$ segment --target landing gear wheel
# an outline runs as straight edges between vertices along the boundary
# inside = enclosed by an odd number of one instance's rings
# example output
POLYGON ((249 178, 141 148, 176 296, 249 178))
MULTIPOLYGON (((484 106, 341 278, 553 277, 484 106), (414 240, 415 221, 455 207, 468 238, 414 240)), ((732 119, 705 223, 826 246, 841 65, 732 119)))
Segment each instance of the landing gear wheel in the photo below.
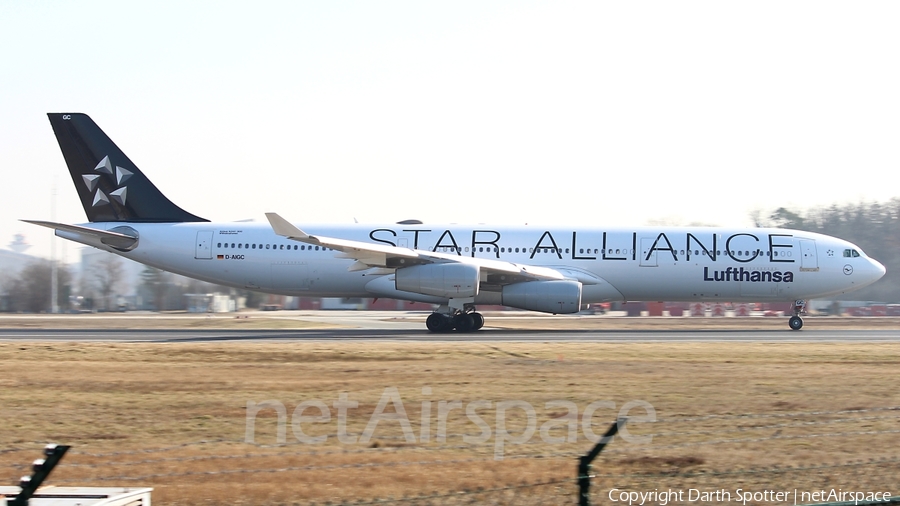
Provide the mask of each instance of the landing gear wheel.
POLYGON ((426 320, 426 326, 430 332, 442 332, 447 331, 450 323, 449 319, 446 315, 439 313, 431 313, 426 320))
POLYGON ((798 316, 792 316, 789 320, 789 325, 791 329, 796 331, 801 329, 803 325, 803 319, 798 316))
POLYGON ((466 333, 473 331, 475 326, 475 321, 472 315, 465 313, 461 313, 454 317, 453 320, 455 329, 457 332, 466 333))
POLYGON ((479 312, 474 312, 470 314, 474 321, 474 325, 473 330, 478 330, 482 328, 484 324, 484 318, 479 312))

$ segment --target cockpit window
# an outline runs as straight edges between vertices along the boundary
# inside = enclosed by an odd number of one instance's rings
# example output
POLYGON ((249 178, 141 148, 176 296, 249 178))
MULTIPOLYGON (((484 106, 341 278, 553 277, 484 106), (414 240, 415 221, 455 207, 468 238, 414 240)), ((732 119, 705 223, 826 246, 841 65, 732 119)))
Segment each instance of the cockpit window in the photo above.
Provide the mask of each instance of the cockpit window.
POLYGON ((843 255, 845 258, 856 257, 860 257, 860 255, 858 251, 854 249, 846 249, 843 251, 843 255))

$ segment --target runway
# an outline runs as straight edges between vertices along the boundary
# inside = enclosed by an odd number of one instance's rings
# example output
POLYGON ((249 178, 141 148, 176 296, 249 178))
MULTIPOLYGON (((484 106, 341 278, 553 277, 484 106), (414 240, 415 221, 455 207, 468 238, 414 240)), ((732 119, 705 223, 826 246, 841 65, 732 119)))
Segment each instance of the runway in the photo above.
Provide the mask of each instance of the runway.
POLYGON ((900 329, 857 330, 845 329, 818 330, 814 328, 805 328, 799 331, 783 330, 528 330, 485 328, 478 332, 465 334, 447 333, 435 334, 422 330, 403 328, 380 328, 288 330, 171 330, 157 329, 145 330, 81 329, 77 330, 59 329, 0 329, 0 342, 52 341, 57 342, 177 343, 200 342, 254 341, 267 342, 325 342, 329 341, 394 342, 656 342, 900 342, 900 329))

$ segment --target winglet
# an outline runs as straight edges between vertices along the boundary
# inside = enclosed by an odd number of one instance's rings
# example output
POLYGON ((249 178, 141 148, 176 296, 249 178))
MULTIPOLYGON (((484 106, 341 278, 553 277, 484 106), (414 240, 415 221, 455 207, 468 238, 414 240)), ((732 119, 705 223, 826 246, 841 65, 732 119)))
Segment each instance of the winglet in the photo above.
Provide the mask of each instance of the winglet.
POLYGON ((292 239, 309 239, 310 236, 286 220, 276 213, 265 213, 266 216, 273 230, 277 235, 292 239))

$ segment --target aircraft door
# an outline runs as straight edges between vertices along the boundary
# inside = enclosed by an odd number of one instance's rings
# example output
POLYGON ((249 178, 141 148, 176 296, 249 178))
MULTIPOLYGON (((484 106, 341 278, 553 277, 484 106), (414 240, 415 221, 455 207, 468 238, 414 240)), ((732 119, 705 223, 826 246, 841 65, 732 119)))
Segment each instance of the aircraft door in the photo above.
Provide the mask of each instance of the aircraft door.
POLYGON ((815 240, 809 239, 800 239, 799 242, 801 254, 801 271, 818 271, 819 269, 817 259, 817 252, 815 240))
POLYGON ((213 231, 200 231, 197 233, 195 253, 195 259, 211 259, 212 257, 211 245, 213 237, 213 231))

